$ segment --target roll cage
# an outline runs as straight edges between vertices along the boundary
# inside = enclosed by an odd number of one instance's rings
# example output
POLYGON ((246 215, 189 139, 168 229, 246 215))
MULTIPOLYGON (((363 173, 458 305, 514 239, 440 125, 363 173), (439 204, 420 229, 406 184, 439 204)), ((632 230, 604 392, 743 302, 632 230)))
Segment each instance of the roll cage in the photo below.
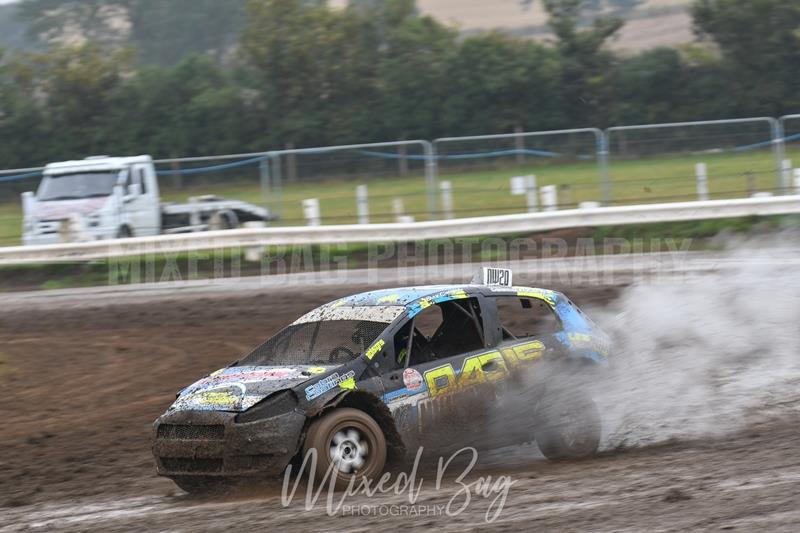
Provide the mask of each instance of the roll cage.
MULTIPOLYGON (((442 328, 446 327, 444 322, 460 316, 467 320, 475 327, 481 338, 481 345, 479 349, 491 349, 501 345, 507 340, 498 313, 497 298, 534 299, 542 301, 549 307, 558 323, 558 327, 563 331, 564 326, 556 310, 556 303, 566 299, 557 292, 521 287, 515 287, 508 290, 494 290, 485 286, 455 286, 450 290, 459 296, 428 304, 422 310, 414 313, 415 305, 429 297, 423 297, 406 304, 407 311, 392 322, 378 338, 384 341, 381 356, 368 361, 368 367, 380 374, 398 369, 398 352, 395 339, 398 335, 405 338, 404 348, 409 356, 402 359, 404 366, 408 366, 414 355, 414 348, 418 350, 422 348, 417 341, 422 333, 417 330, 415 323, 420 313, 431 306, 438 305, 449 310, 448 316, 443 316, 442 328), (410 331, 410 335, 403 335, 406 328, 410 331)), ((436 341, 447 342, 446 332, 439 329, 427 341, 436 341)), ((435 354, 434 359, 445 359, 467 353, 457 351, 453 353, 435 354)))

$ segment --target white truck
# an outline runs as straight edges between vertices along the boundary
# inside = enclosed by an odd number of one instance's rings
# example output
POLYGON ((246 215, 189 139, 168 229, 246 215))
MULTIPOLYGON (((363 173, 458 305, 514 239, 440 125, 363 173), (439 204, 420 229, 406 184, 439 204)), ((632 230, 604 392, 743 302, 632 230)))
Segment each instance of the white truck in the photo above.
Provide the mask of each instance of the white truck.
POLYGON ((29 192, 23 193, 23 244, 28 245, 121 238, 235 228, 246 222, 268 221, 273 219, 268 210, 245 202, 208 196, 190 198, 188 203, 161 203, 157 176, 151 156, 144 155, 132 157, 95 156, 82 160, 50 163, 44 168, 42 180, 36 193, 29 192))

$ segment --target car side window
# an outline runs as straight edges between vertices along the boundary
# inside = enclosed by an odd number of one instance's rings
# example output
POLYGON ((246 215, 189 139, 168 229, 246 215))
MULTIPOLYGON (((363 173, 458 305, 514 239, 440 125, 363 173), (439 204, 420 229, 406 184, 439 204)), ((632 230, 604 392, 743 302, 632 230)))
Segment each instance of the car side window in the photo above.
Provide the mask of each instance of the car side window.
POLYGON ((426 338, 430 339, 441 327, 443 322, 443 317, 442 310, 440 305, 434 305, 423 310, 423 311, 416 315, 414 324, 416 329, 426 338))
POLYGON ((422 364, 464 353, 479 350, 485 347, 482 318, 479 304, 476 298, 468 298, 435 304, 423 310, 401 327, 394 340, 397 367, 422 364))
POLYGON ((537 337, 557 332, 560 328, 560 324, 552 308, 543 300, 532 298, 504 297, 500 296, 495 298, 500 324, 502 328, 503 340, 537 337))

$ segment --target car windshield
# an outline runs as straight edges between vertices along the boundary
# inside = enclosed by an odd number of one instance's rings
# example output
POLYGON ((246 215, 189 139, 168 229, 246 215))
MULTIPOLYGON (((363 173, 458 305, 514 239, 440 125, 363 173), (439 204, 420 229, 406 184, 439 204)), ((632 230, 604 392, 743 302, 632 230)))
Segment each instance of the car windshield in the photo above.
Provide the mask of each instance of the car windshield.
POLYGON ((357 358, 372 344, 386 327, 388 323, 368 320, 343 319, 339 320, 320 320, 295 323, 284 329, 237 362, 236 366, 265 366, 288 365, 338 365, 357 358))
POLYGON ((49 175, 44 177, 37 192, 37 200, 42 201, 64 200, 106 196, 111 194, 119 176, 118 172, 84 172, 71 174, 49 175))

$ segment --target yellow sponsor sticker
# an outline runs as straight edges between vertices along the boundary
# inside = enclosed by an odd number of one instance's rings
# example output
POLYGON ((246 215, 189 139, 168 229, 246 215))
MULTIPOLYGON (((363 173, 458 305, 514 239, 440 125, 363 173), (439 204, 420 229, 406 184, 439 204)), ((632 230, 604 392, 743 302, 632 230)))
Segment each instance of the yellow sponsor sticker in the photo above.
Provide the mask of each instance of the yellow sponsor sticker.
POLYGON ((573 332, 568 334, 568 338, 572 343, 581 344, 587 344, 591 342, 591 338, 588 334, 582 333, 573 332))
POLYGON ((555 298, 552 292, 539 289, 521 289, 517 291, 517 297, 527 297, 534 298, 542 300, 546 302, 551 306, 555 306, 555 298))
POLYGON ((211 391, 198 394, 197 397, 199 403, 212 406, 225 406, 234 405, 239 401, 239 397, 233 395, 228 392, 215 392, 211 391))
POLYGON ((356 388, 356 383, 354 377, 351 377, 339 383, 339 387, 343 389, 350 390, 352 390, 356 388))
POLYGON ((382 338, 375 343, 367 350, 365 354, 367 358, 371 360, 385 345, 385 342, 382 338))

